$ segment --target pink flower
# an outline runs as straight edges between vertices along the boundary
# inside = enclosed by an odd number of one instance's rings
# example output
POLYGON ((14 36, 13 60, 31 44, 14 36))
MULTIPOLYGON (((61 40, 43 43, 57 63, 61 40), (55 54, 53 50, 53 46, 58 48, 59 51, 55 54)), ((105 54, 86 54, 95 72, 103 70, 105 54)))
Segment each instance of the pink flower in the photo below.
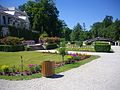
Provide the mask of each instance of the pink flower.
POLYGON ((29 68, 31 68, 35 66, 34 64, 29 64, 29 68))

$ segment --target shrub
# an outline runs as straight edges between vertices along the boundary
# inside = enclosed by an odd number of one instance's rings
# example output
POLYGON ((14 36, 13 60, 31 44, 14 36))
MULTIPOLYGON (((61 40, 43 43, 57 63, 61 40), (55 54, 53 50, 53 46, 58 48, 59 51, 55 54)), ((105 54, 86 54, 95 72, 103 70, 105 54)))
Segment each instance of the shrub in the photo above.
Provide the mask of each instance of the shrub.
POLYGON ((111 46, 112 45, 106 44, 95 44, 94 48, 96 52, 110 52, 111 46))
POLYGON ((22 43, 20 42, 24 39, 20 39, 16 37, 7 36, 9 37, 7 37, 0 39, 0 43, 6 45, 18 45, 22 43))
POLYGON ((62 41, 61 43, 60 41, 60 46, 63 47, 67 46, 66 45, 66 41, 62 41))
POLYGON ((8 29, 9 27, 9 36, 17 37, 24 38, 26 40, 35 40, 33 41, 38 42, 39 38, 39 33, 35 31, 22 29, 23 28, 17 28, 13 26, 9 26, 8 29))
POLYGON ((59 54, 62 56, 62 60, 64 63, 64 57, 66 54, 66 48, 64 47, 60 48, 58 50, 59 54))
POLYGON ((56 37, 46 37, 42 39, 44 40, 43 41, 46 43, 55 43, 59 44, 60 40, 60 38, 56 37))
POLYGON ((12 45, 0 45, 0 51, 11 52, 20 51, 24 51, 25 49, 23 45, 14 45, 16 46, 12 45))
POLYGON ((104 41, 96 41, 95 44, 108 44, 109 46, 109 43, 104 41))
POLYGON ((35 71, 35 65, 33 64, 29 64, 29 68, 31 73, 34 73, 35 71))
POLYGON ((39 65, 35 65, 35 70, 36 72, 40 72, 41 70, 41 66, 39 65))
POLYGON ((8 73, 9 71, 9 66, 5 65, 3 65, 2 67, 1 65, 1 69, 4 73, 8 73))
POLYGON ((58 48, 57 44, 53 44, 55 43, 51 44, 53 43, 49 44, 46 44, 46 49, 53 49, 58 48))
POLYGON ((83 42, 81 41, 77 41, 76 44, 77 45, 81 47, 83 44, 83 42))

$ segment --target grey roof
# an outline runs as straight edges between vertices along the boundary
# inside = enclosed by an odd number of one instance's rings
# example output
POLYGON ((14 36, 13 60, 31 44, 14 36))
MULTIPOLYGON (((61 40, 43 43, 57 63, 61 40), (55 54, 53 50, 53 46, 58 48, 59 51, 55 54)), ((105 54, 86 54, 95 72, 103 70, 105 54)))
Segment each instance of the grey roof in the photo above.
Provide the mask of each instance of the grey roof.
POLYGON ((110 38, 98 37, 95 38, 86 40, 84 40, 89 42, 100 41, 111 41, 109 42, 114 41, 110 38))

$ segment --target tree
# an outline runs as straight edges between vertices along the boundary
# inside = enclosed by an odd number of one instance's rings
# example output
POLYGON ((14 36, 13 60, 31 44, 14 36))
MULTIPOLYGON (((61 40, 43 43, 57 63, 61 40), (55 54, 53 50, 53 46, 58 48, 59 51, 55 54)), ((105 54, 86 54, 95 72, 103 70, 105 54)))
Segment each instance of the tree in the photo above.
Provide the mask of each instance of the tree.
POLYGON ((102 23, 101 22, 98 22, 94 23, 91 27, 92 29, 91 30, 92 36, 93 38, 101 36, 101 31, 102 23))
POLYGON ((108 27, 108 26, 112 25, 113 21, 113 17, 111 16, 106 16, 103 21, 104 28, 108 27))
POLYGON ((59 11, 57 9, 53 0, 38 0, 34 1, 29 1, 26 3, 20 6, 19 7, 20 10, 25 11, 26 11, 27 15, 28 14, 30 21, 32 29, 40 32, 40 34, 44 32, 45 31, 48 35, 49 36, 60 36, 62 30, 61 30, 63 26, 62 20, 58 19, 59 13, 59 11))
POLYGON ((65 37, 65 41, 70 41, 70 35, 72 31, 72 30, 67 27, 64 27, 63 30, 62 35, 64 39, 65 37))
POLYGON ((71 34, 70 35, 71 40, 74 41, 81 41, 85 40, 86 36, 86 32, 84 31, 83 31, 82 27, 78 22, 77 24, 74 28, 71 34))
POLYGON ((22 11, 25 11, 29 17, 31 28, 33 25, 33 19, 38 10, 39 6, 37 5, 35 1, 33 1, 29 0, 28 2, 24 4, 19 6, 18 8, 22 11))

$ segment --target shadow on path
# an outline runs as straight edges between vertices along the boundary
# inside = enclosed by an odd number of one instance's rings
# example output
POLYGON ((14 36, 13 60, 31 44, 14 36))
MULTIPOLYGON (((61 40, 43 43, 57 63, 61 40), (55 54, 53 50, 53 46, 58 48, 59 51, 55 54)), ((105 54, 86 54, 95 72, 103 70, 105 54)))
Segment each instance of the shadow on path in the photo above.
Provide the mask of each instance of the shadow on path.
POLYGON ((52 76, 46 78, 49 78, 54 79, 58 78, 62 78, 64 75, 59 74, 55 74, 52 76))

